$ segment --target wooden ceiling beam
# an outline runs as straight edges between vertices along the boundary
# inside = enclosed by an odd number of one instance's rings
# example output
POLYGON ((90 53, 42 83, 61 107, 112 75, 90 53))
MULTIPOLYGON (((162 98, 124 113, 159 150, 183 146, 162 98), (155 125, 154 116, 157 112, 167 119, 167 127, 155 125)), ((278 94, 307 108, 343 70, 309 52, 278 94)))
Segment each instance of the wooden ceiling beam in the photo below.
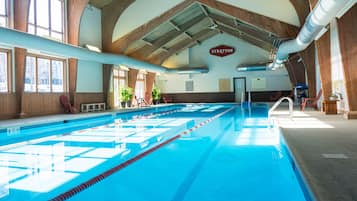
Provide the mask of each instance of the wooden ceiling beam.
POLYGON ((188 38, 192 39, 192 37, 189 33, 185 32, 184 33, 188 38))
POLYGON ((264 33, 261 32, 248 27, 238 23, 235 19, 233 19, 221 16, 211 13, 208 16, 218 23, 223 24, 233 29, 236 29, 245 34, 253 37, 264 42, 269 43, 273 43, 274 39, 273 37, 270 37, 268 32, 264 33))
POLYGON ((153 43, 149 41, 147 41, 147 40, 143 38, 142 40, 141 38, 142 41, 148 45, 153 46, 153 43))
POLYGON ((175 29, 165 34, 164 36, 153 42, 152 41, 152 45, 146 45, 134 52, 135 53, 130 54, 130 56, 138 59, 145 59, 155 52, 155 51, 161 47, 162 47, 182 34, 183 34, 192 27, 197 25, 207 17, 204 15, 200 15, 187 22, 181 26, 180 31, 178 31, 175 29))
POLYGON ((263 42, 243 33, 239 32, 240 31, 224 26, 220 25, 219 24, 217 28, 225 33, 226 33, 233 36, 237 37, 249 43, 267 51, 270 51, 272 47, 272 45, 268 43, 264 42, 263 42))
POLYGON ((209 7, 218 10, 238 19, 246 23, 277 35, 277 36, 285 38, 290 37, 295 37, 298 32, 298 27, 268 17, 251 12, 225 3, 219 2, 215 0, 196 0, 196 1, 209 7))
MULTIPOLYGON (((114 53, 124 53, 127 48, 134 42, 141 39, 161 24, 165 22, 173 17, 178 13, 179 13, 184 10, 188 7, 193 3, 196 1, 194 0, 186 0, 181 3, 175 6, 167 11, 166 12, 141 26, 135 29, 129 33, 118 39, 113 42, 111 47, 111 51, 114 53)), ((101 23, 104 24, 106 23, 101 23)))
POLYGON ((177 25, 171 20, 169 20, 169 22, 177 31, 181 31, 180 27, 177 25))
POLYGON ((196 34, 192 36, 192 39, 187 39, 180 42, 168 49, 168 52, 162 52, 154 56, 153 56, 146 61, 157 64, 162 64, 165 60, 174 54, 183 50, 193 45, 197 44, 197 40, 201 42, 217 34, 218 34, 217 30, 203 29, 203 30, 196 34))
POLYGON ((126 9, 136 0, 113 0, 112 2, 106 5, 102 8, 102 38, 102 47, 103 51, 110 52, 115 52, 115 51, 112 46, 112 39, 115 26, 120 16, 124 11, 126 9))
POLYGON ((309 1, 305 0, 290 0, 291 5, 292 4, 296 11, 299 18, 300 24, 301 27, 304 24, 305 20, 308 15, 310 11, 310 6, 309 1))

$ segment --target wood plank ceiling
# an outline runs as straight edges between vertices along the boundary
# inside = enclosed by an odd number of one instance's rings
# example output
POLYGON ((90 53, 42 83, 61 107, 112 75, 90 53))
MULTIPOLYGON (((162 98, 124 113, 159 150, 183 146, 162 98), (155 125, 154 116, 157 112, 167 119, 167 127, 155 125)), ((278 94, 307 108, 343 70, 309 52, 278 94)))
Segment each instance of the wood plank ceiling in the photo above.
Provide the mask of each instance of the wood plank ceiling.
MULTIPOLYGON (((139 28, 114 41, 111 50, 114 53, 118 53, 127 55, 131 57, 157 64, 161 64, 172 55, 188 48, 199 44, 217 34, 224 33, 237 37, 251 44, 268 51, 274 51, 274 48, 283 40, 295 37, 298 28, 280 21, 257 14, 226 4, 210 0, 200 0, 187 4, 188 6, 182 9, 158 25, 140 35, 133 40, 129 40, 134 33, 137 37, 139 28), (239 9, 240 13, 245 12, 249 18, 257 19, 257 22, 252 24, 250 19, 234 14, 239 9), (126 41, 125 46, 121 45, 120 41, 126 41), (272 28, 272 24, 277 24, 280 26, 272 28), (120 48, 115 45, 119 44, 120 48)), ((110 0, 103 1, 95 0, 90 0, 89 3, 101 9, 110 3, 110 0)))

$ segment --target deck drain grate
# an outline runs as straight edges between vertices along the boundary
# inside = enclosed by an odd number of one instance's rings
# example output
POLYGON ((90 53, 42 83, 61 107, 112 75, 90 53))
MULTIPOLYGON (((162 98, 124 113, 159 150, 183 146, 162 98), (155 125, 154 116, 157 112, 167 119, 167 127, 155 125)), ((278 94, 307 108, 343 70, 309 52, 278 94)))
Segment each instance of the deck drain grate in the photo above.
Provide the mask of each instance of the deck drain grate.
POLYGON ((324 158, 331 159, 346 159, 349 157, 344 154, 322 154, 323 159, 324 158))

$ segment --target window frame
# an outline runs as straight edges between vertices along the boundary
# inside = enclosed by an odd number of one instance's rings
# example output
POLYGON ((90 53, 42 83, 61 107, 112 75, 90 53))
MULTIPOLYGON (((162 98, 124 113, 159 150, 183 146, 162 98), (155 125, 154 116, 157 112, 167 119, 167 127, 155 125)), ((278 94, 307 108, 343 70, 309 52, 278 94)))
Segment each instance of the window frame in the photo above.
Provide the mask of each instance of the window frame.
POLYGON ((10 93, 12 92, 12 50, 8 49, 0 48, 0 52, 8 54, 7 55, 7 89, 6 93, 5 91, 0 91, 1 94, 10 93))
POLYGON ((141 98, 145 98, 146 88, 146 73, 144 72, 139 71, 137 75, 137 77, 135 85, 135 90, 136 92, 136 87, 138 82, 143 82, 143 92, 142 96, 144 96, 141 98), (142 78, 139 78, 139 76, 142 76, 142 78))
POLYGON ((117 71, 118 73, 118 75, 114 75, 116 74, 113 72, 113 76, 114 80, 117 80, 118 82, 119 89, 127 86, 127 71, 123 70, 119 68, 114 68, 113 71, 117 71), (120 80, 124 80, 125 85, 123 86, 120 85, 120 80), (124 72, 124 76, 122 76, 121 77, 120 72, 124 72))
MULTIPOLYGON (((49 93, 53 94, 60 93, 66 93, 67 91, 67 59, 55 57, 44 55, 40 55, 32 53, 27 53, 25 58, 26 60, 28 56, 30 57, 34 57, 35 59, 35 72, 36 78, 35 76, 36 91, 25 91, 25 82, 24 85, 24 92, 27 93, 47 94, 49 93), (49 83, 50 81, 50 91, 46 92, 39 92, 38 87, 39 83, 38 74, 38 59, 48 59, 50 64, 50 68, 49 72, 50 78, 49 83), (52 61, 61 61, 63 64, 63 91, 61 92, 53 92, 53 87, 52 85, 53 77, 52 73, 53 69, 52 65, 52 61)), ((26 71, 27 65, 25 65, 25 79, 26 77, 26 71)))
POLYGON ((61 7, 62 13, 61 11, 62 27, 62 32, 57 31, 52 29, 51 14, 51 0, 47 0, 48 2, 48 28, 38 25, 37 20, 37 10, 36 8, 37 4, 37 0, 30 0, 29 9, 31 9, 31 1, 34 1, 34 11, 33 9, 34 15, 34 23, 30 23, 29 21, 30 17, 28 17, 28 22, 27 20, 28 27, 33 26, 34 28, 34 33, 30 33, 28 28, 27 34, 28 33, 33 34, 37 36, 49 38, 49 39, 61 41, 61 42, 66 43, 67 41, 67 31, 66 24, 67 24, 65 20, 66 20, 66 8, 65 10, 66 5, 66 1, 64 0, 59 0, 57 1, 61 1, 61 7), (48 36, 43 36, 37 35, 37 30, 38 28, 49 31, 48 32, 48 36), (53 31, 54 33, 58 34, 61 34, 62 36, 62 40, 59 40, 51 36, 53 31))
POLYGON ((4 17, 5 19, 5 27, 9 28, 10 26, 10 5, 11 7, 10 3, 10 0, 5 0, 5 15, 1 14, 0 13, 0 17, 4 17))
POLYGON ((115 95, 114 96, 114 107, 120 107, 120 103, 119 99, 120 95, 120 90, 123 88, 127 87, 128 82, 128 74, 127 70, 124 70, 119 67, 117 68, 113 68, 113 90, 116 90, 115 85, 116 83, 118 87, 117 89, 118 90, 113 93, 118 95, 117 99, 115 95), (124 83, 124 86, 120 85, 120 83, 123 79, 124 83), (123 76, 119 75, 122 74, 119 72, 123 72, 124 74, 123 76), (116 74, 117 71, 117 76, 116 74))

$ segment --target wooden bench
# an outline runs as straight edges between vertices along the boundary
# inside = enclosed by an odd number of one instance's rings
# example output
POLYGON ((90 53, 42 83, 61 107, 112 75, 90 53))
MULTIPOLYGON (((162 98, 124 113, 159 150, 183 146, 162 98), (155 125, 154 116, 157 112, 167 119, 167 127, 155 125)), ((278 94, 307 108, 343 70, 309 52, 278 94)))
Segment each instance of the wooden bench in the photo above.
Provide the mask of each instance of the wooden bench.
POLYGON ((103 103, 82 103, 81 106, 81 112, 92 112, 105 111, 106 109, 106 103, 102 102, 103 103))

